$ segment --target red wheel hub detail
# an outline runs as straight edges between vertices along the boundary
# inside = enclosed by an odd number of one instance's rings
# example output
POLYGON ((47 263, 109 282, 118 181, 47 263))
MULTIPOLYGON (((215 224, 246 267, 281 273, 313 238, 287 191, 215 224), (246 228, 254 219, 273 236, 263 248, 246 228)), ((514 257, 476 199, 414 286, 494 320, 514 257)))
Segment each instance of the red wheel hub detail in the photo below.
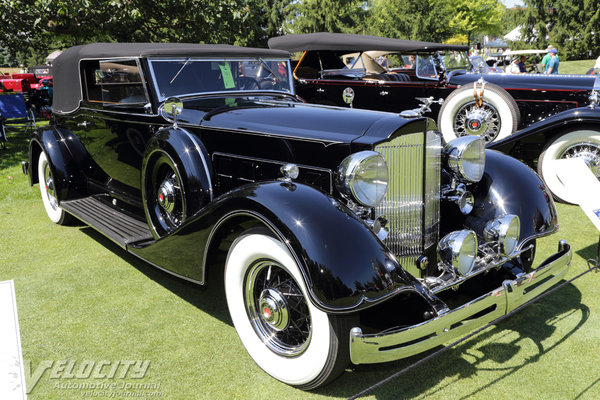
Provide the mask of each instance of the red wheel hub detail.
POLYGON ((263 310, 264 317, 267 319, 269 319, 271 316, 271 312, 266 306, 263 310))

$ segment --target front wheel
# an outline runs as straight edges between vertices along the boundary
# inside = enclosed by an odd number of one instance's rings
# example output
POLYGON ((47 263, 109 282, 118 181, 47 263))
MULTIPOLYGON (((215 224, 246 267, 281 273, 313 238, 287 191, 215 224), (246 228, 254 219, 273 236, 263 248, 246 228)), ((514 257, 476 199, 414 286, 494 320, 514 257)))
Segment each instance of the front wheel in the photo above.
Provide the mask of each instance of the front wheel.
POLYGON ((502 139, 515 132, 520 121, 520 112, 514 100, 509 93, 497 85, 486 83, 484 88, 482 105, 478 106, 475 100, 473 87, 470 83, 455 90, 448 96, 442 105, 438 117, 438 126, 447 143, 457 137, 469 135, 480 136, 486 143, 502 139))
POLYGON ((555 161, 562 159, 579 157, 583 159, 594 175, 600 180, 600 132, 593 130, 582 129, 584 130, 574 130, 560 135, 547 144, 543 151, 538 158, 538 172, 555 199, 560 202, 577 204, 579 200, 573 192, 568 190, 557 175, 555 161))
POLYGON ((296 262, 282 242, 269 236, 256 233, 247 233, 234 241, 228 255, 225 270, 225 288, 229 312, 240 339, 252 358, 265 372, 284 383, 304 389, 312 389, 327 383, 342 373, 349 361, 349 331, 351 327, 348 317, 336 317, 319 310, 310 302, 303 276, 296 262))

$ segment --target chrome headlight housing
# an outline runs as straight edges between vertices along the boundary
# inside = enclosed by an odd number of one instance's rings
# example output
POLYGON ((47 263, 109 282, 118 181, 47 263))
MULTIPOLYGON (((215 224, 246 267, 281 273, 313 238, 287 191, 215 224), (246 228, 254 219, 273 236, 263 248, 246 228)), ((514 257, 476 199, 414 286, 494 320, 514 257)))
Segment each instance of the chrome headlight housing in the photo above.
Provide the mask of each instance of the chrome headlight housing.
POLYGON ((479 182, 483 176, 485 165, 485 143, 480 137, 472 136, 462 136, 451 141, 444 147, 444 154, 449 168, 458 176, 472 182, 479 182))
POLYGON ((471 230, 460 230, 448 234, 441 239, 437 247, 438 258, 447 266, 452 266, 462 276, 467 276, 474 269, 478 247, 476 234, 471 230))
POLYGON ((344 196, 364 206, 371 207, 377 206, 384 199, 387 190, 389 175, 386 161, 380 153, 373 151, 363 151, 352 154, 343 160, 338 169, 338 173, 336 179, 336 187, 344 196))
POLYGON ((483 230, 483 236, 485 240, 489 242, 494 241, 498 243, 500 253, 504 255, 509 255, 513 253, 517 246, 520 233, 520 221, 517 215, 508 214, 500 218, 490 221, 483 230))

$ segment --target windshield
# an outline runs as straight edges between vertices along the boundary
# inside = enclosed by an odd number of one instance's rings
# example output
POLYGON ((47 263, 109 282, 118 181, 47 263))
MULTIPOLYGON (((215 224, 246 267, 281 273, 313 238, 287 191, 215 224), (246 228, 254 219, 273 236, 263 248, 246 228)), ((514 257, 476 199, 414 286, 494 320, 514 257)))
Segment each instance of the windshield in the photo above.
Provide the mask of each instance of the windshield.
POLYGON ((188 59, 150 60, 150 66, 158 96, 160 101, 173 96, 182 96, 206 93, 223 92, 237 92, 272 91, 292 93, 293 89, 290 79, 290 72, 288 60, 270 60, 256 59, 234 60, 227 59, 217 60, 196 59, 186 58, 188 59))
POLYGON ((446 51, 442 56, 442 61, 445 68, 447 70, 463 69, 470 70, 471 68, 471 64, 469 60, 466 52, 458 51, 446 51))

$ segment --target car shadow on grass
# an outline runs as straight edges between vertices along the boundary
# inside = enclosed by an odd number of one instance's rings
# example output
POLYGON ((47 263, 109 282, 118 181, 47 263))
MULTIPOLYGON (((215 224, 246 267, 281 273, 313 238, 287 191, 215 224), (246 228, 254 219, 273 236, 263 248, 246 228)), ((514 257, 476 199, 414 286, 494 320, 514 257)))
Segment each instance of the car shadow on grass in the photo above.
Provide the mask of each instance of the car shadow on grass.
POLYGON ((225 295, 222 277, 223 268, 217 265, 209 267, 207 273, 207 285, 202 285, 196 284, 175 276, 158 268, 153 266, 125 250, 92 228, 87 226, 82 226, 81 231, 121 258, 153 281, 159 284, 173 293, 182 299, 223 322, 231 326, 233 326, 225 301, 225 295))
MULTIPOLYGON (((554 349, 566 340, 589 319, 589 310, 581 301, 581 293, 573 284, 567 284, 554 294, 532 304, 527 308, 472 338, 404 374, 369 393, 380 399, 409 399, 422 396, 443 397, 443 391, 450 386, 460 384, 461 379, 474 376, 490 370, 494 377, 485 383, 466 392, 460 399, 466 399, 502 381, 554 349), (579 315, 577 322, 570 327, 568 331, 548 344, 550 338, 558 334, 556 324, 574 315, 579 315), (530 341, 534 343, 537 349, 535 353, 519 361, 519 354, 530 341)), ((81 231, 114 253, 149 278, 189 303, 232 327, 231 319, 224 301, 225 296, 222 280, 222 266, 215 265, 208 269, 207 286, 197 285, 163 271, 129 253, 93 229, 83 226, 81 231)), ((352 396, 416 362, 436 350, 432 350, 400 361, 379 364, 351 366, 337 380, 326 386, 313 391, 314 394, 346 398, 352 396)))

